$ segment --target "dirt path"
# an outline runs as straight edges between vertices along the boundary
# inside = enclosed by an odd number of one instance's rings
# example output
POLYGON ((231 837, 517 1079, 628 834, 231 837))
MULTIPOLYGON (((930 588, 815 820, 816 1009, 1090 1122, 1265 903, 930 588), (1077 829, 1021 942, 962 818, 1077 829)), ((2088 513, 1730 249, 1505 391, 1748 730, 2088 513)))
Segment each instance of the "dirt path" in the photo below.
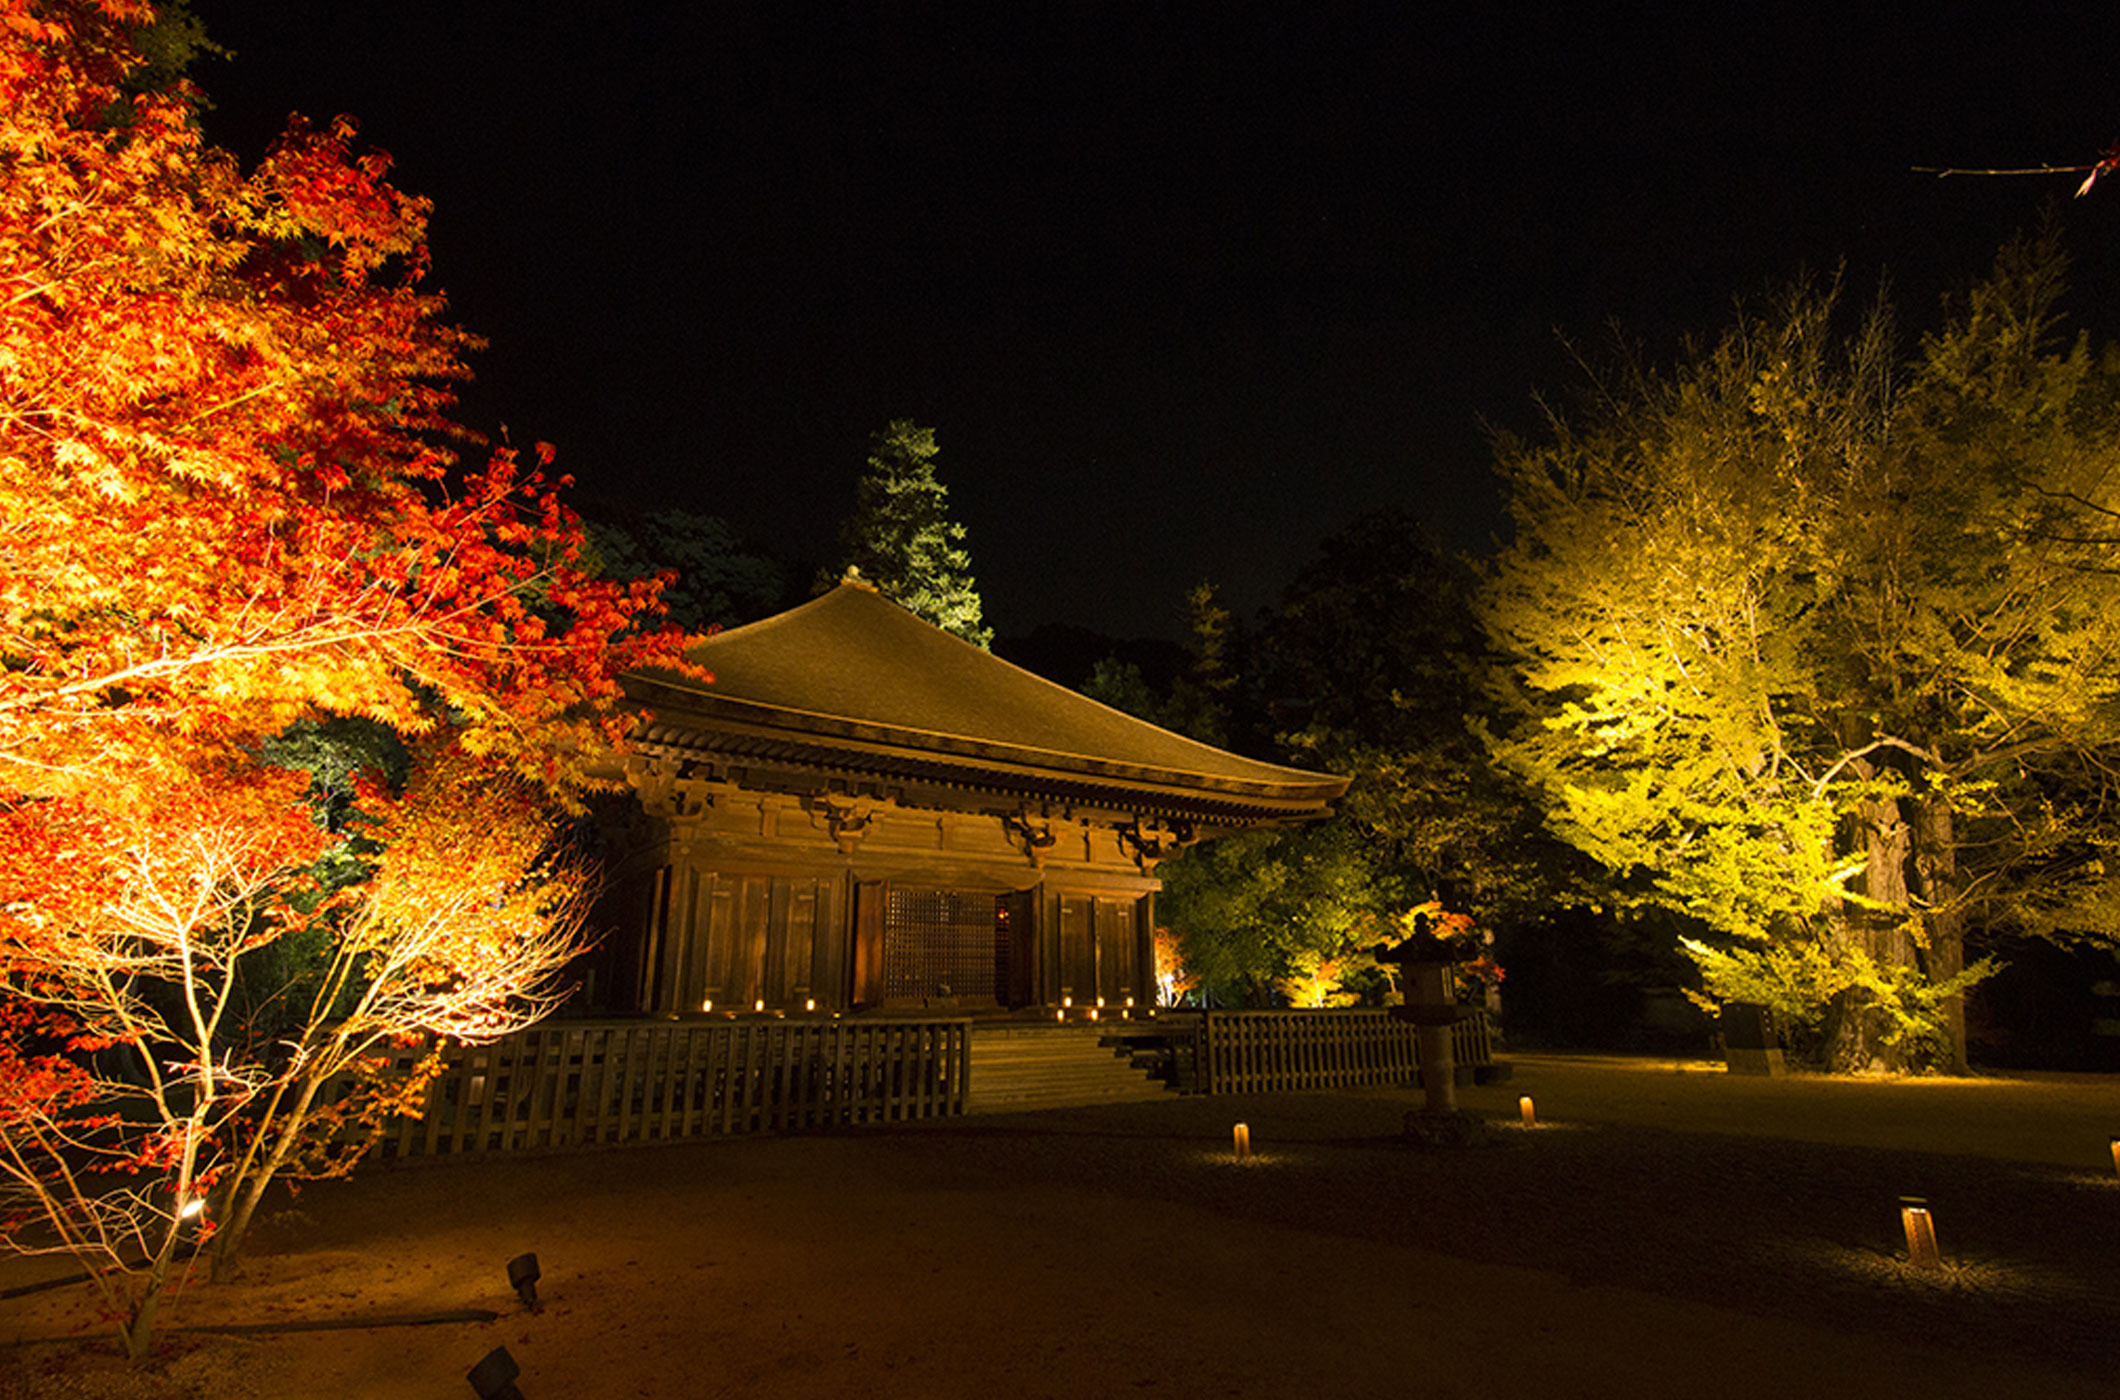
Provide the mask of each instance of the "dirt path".
MULTIPOLYGON (((1468 1103, 1502 1117, 1528 1089, 1552 1126, 1461 1155, 1411 1153, 1394 1139, 1403 1091, 1192 1100, 803 1137, 736 1140, 586 1156, 501 1160, 382 1172, 305 1193, 236 1285, 189 1290, 173 1308, 179 1325, 483 1306, 504 1313, 493 1325, 175 1338, 157 1369, 136 1375, 80 1346, 0 1348, 0 1397, 373 1397, 471 1395, 463 1373, 496 1344, 517 1357, 527 1400, 614 1396, 1384 1396, 1492 1396, 1771 1397, 1827 1392, 1908 1397, 2111 1396, 2111 1338, 2119 1334, 2120 1180, 2077 1138, 2120 1097, 2114 1081, 2054 1075, 2010 1087, 1744 1081, 1637 1062, 1541 1057, 1522 1060, 1515 1085, 1467 1094, 1468 1103), (1932 1197, 1952 1269, 1920 1276, 1893 1260, 1896 1195, 1917 1189, 1932 1197), (545 1311, 520 1313, 502 1275, 506 1258, 528 1248, 543 1260, 545 1311), (1228 1123, 1250 1121, 1262 1156, 1246 1167, 1228 1160, 1228 1123)), ((0 1339, 61 1334, 81 1321, 79 1289, 0 1301, 0 1339)), ((14 1260, 0 1267, 0 1288, 52 1267, 14 1260)))

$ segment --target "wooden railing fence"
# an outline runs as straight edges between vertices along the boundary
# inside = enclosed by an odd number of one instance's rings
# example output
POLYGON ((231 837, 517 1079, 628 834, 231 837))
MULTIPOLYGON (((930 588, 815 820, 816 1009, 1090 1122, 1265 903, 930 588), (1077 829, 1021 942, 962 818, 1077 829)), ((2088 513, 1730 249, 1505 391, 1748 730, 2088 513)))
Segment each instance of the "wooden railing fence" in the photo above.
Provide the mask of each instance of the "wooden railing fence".
MULTIPOLYGON (((1417 1076, 1420 1065, 1416 1026, 1393 1019, 1385 1009, 1321 1009, 1278 1011, 1208 1011, 1201 1015, 1197 1037, 1198 1087, 1204 1093, 1274 1092, 1404 1083, 1417 1076)), ((1452 1051, 1458 1065, 1492 1064, 1492 1039, 1484 1013, 1452 1026, 1452 1051)))
MULTIPOLYGON (((486 1045, 445 1047, 441 1072, 428 1087, 423 1114, 389 1121, 376 1150, 385 1160, 620 1145, 730 1134, 941 1117, 965 1112, 972 1024, 968 1019, 744 1019, 729 1021, 550 1021, 486 1045)), ((1416 1030, 1380 1009, 1200 1012, 1188 1046, 1198 1070, 1185 1076, 1189 1091, 1219 1094, 1323 1089, 1408 1082, 1420 1071, 1416 1030)), ((1453 1051, 1460 1066, 1492 1063, 1491 1033, 1483 1015, 1452 1027, 1453 1051)), ((401 1055, 408 1067, 425 1052, 410 1049, 401 1055)))
POLYGON ((377 1150, 385 1158, 631 1144, 737 1133, 937 1117, 964 1112, 970 1023, 963 1019, 910 1021, 817 1019, 714 1021, 549 1021, 486 1045, 453 1045, 444 1050, 444 1069, 429 1087, 424 1114, 388 1123, 377 1150))

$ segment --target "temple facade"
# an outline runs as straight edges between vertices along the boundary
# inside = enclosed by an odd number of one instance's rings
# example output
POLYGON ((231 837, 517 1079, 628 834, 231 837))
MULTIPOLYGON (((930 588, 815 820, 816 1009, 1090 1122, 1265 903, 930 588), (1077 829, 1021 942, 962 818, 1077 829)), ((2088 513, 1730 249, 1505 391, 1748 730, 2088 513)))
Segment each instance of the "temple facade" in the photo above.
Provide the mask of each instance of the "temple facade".
POLYGON ((605 1010, 669 1015, 720 1011, 984 1013, 1153 1004, 1156 864, 1191 843, 1255 825, 1320 818, 1346 787, 1346 779, 1249 760, 1160 729, 1035 676, 928 624, 856 580, 785 613, 708 638, 689 658, 713 676, 634 675, 628 690, 647 713, 626 772, 638 805, 609 838, 603 945, 588 966, 587 1003, 605 1010))

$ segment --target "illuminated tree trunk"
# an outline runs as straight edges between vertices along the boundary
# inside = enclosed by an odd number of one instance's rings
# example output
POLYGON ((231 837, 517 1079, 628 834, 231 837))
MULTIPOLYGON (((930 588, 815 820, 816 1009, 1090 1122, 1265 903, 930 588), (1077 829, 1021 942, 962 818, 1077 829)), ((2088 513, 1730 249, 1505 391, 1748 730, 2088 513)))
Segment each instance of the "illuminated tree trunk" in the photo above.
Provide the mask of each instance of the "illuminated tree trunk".
MULTIPOLYGON (((1914 967, 1916 947, 1905 926, 1908 903, 1906 872, 1911 852, 1911 834, 1896 799, 1864 800, 1856 804, 1854 823, 1865 860, 1859 901, 1845 901, 1841 907, 1842 934, 1849 952, 1864 954, 1881 969, 1914 967)), ((1837 994, 1825 1019, 1825 1055, 1828 1067, 1840 1073, 1881 1069, 1898 1073, 1910 1067, 1903 1051, 1887 1042, 1892 1028, 1890 1016, 1871 990, 1853 985, 1837 994)), ((1859 759, 1851 767, 1865 780, 1875 775, 1875 767, 1859 759)))
MULTIPOLYGON (((1927 939, 1925 969, 1932 982, 1947 982, 1964 972, 1964 912, 1959 902, 1954 815, 1947 799, 1933 797, 1910 802, 1915 838, 1914 893, 1923 906, 1927 939)), ((1955 993, 1944 999, 1943 1008, 1949 1040, 1947 1069, 1954 1074, 1969 1073, 1963 993, 1955 993)))
MULTIPOLYGON (((1853 823, 1865 862, 1857 900, 1844 901, 1838 913, 1848 952, 1865 954, 1882 971, 1934 985, 1946 984, 1964 969, 1964 916, 1958 905, 1954 818, 1947 799, 1909 797, 1868 800, 1857 803, 1853 823)), ((1871 990, 1855 985, 1837 995, 1825 1020, 1825 1059, 1837 1071, 1945 1069, 1962 1074, 1966 1069, 1963 996, 1955 993, 1940 1004, 1947 1046, 1938 1064, 1920 1047, 1888 1044, 1895 1018, 1871 990)), ((1884 769, 1859 759, 1849 767, 1865 781, 1880 776, 1884 769)))
POLYGON ((296 1103, 283 1117, 277 1112, 278 1096, 290 1086, 280 1085, 264 1121, 276 1134, 267 1147, 261 1134, 252 1138, 237 1173, 228 1216, 214 1233, 209 1250, 209 1279, 214 1282, 225 1282, 233 1276, 238 1255, 263 1194, 277 1177, 305 1125, 321 1081, 306 1073, 296 1087, 296 1103), (251 1158, 263 1148, 266 1155, 261 1170, 251 1170, 251 1158))

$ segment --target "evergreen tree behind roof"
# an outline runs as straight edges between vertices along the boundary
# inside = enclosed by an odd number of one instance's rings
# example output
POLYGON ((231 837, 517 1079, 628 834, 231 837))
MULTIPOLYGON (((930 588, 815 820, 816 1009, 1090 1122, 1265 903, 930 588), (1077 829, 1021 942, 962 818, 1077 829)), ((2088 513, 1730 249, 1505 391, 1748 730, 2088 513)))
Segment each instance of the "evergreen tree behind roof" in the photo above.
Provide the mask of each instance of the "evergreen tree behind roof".
POLYGON ((886 596, 920 617, 984 649, 991 647, 992 629, 982 623, 982 605, 963 542, 966 527, 949 519, 946 488, 937 477, 934 461, 937 451, 934 432, 906 420, 895 420, 872 437, 867 469, 858 483, 855 510, 840 532, 844 561, 886 596))

